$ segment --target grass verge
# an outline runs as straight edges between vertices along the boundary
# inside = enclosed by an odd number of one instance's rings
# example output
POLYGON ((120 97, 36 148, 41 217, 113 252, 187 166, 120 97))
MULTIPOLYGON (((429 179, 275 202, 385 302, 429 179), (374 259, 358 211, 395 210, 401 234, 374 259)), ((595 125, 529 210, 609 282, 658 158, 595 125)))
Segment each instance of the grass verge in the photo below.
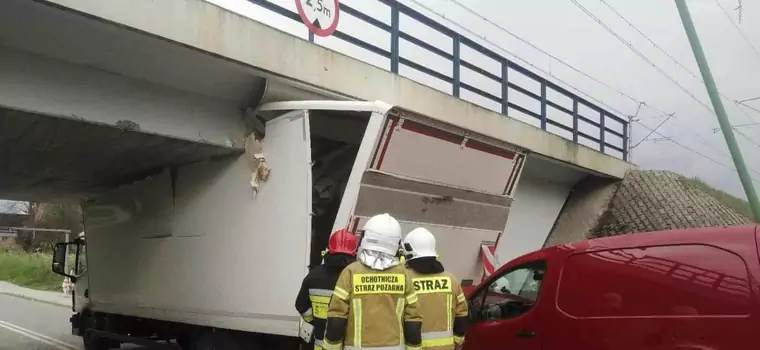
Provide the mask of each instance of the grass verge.
POLYGON ((732 195, 724 191, 715 188, 698 178, 684 178, 683 180, 688 184, 695 187, 711 196, 733 210, 749 218, 753 217, 749 203, 745 200, 732 195))
POLYGON ((41 290, 56 291, 60 291, 63 277, 55 274, 51 271, 51 265, 52 259, 51 254, 35 253, 27 253, 10 250, 0 250, 0 280, 6 281, 21 286, 41 290))

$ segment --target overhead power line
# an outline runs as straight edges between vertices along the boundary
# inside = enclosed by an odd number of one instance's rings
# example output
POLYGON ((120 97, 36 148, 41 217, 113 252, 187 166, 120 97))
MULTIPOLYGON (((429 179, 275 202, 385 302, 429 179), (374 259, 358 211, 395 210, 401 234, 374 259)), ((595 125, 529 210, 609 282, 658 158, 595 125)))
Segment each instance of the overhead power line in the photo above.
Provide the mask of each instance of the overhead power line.
MULTIPOLYGON (((570 0, 572 3, 601 26, 638 56, 657 70, 660 74, 664 76, 712 115, 714 114, 713 109, 708 106, 680 83, 666 72, 630 43, 623 38, 603 21, 578 2, 577 0, 570 0)), ((674 58, 647 36, 626 19, 618 12, 603 0, 601 1, 638 32, 646 38, 669 57, 674 60, 682 67, 696 77, 694 73, 689 70, 674 58)), ((741 136, 760 148, 754 141, 742 133, 741 136)), ((702 136, 696 133, 700 139, 705 140, 702 136)), ((722 152, 725 156, 731 156, 726 152, 722 152)), ((721 94, 725 98, 729 97, 721 94)), ((698 80, 703 81, 702 79, 697 78, 698 80)), ((750 121, 754 121, 751 117, 750 121)), ((678 120, 678 118, 673 119, 678 120)))
POLYGON ((643 60, 653 67, 656 71, 669 80, 681 90, 712 113, 712 109, 699 99, 690 91, 645 55, 638 50, 630 43, 623 38, 603 21, 578 2, 577 0, 569 0, 589 17, 595 21, 619 41, 622 43, 643 60))
POLYGON ((662 126, 669 120, 674 117, 675 113, 671 113, 667 118, 662 121, 643 138, 641 140, 631 147, 632 149, 635 148, 645 141, 662 126))
POLYGON ((754 107, 747 105, 746 103, 735 101, 736 102, 742 106, 749 109, 754 111, 758 113, 760 113, 760 109, 758 109, 754 107))
MULTIPOLYGON (((712 162, 736 173, 736 169, 709 156, 685 145, 649 127, 642 123, 637 121, 636 123, 653 133, 660 136, 664 138, 668 141, 694 154, 712 162)), ((752 181, 760 185, 756 179, 752 181)), ((760 175, 760 173, 756 171, 752 170, 754 172, 760 175)))
POLYGON ((733 20, 728 12, 721 4, 719 0, 715 0, 716 3, 720 9, 722 13, 726 16, 728 20, 731 24, 737 31, 748 45, 750 46, 757 56, 759 59, 760 57, 760 52, 751 42, 741 29, 733 20))
MULTIPOLYGON (((475 32, 467 27, 461 25, 456 21, 448 19, 444 14, 433 9, 423 4, 416 0, 408 0, 411 2, 431 13, 432 13, 448 21, 471 35, 476 36, 486 43, 490 45, 505 54, 513 57, 523 63, 550 77, 564 85, 575 92, 580 96, 583 96, 589 100, 595 102, 609 110, 623 116, 627 114, 588 94, 548 71, 539 67, 533 63, 515 54, 490 40, 483 35, 475 32)), ((592 77, 576 68, 553 56, 549 56, 565 65, 568 65, 574 70, 598 82, 598 79, 592 77)), ((453 0, 448 0, 453 3, 469 11, 473 10, 453 0)), ((640 101, 624 93, 623 95, 638 103, 640 101)), ((490 23, 494 23, 479 14, 477 15, 490 23)), ((620 92, 612 87, 613 91, 620 92)), ((521 41, 526 39, 519 38, 521 41)), ((602 82, 604 86, 608 85, 602 82)), ((513 35, 513 33, 507 32, 513 35)))
MULTIPOLYGON (((704 80, 694 72, 683 64, 666 50, 659 45, 624 16, 605 0, 599 0, 619 18, 624 21, 627 25, 633 29, 672 61, 681 68, 688 73, 695 79, 704 85, 704 80)), ((729 101, 733 101, 735 100, 719 91, 721 96, 729 101)), ((748 115, 744 114, 750 121, 755 122, 756 120, 748 115)))
MULTIPOLYGON (((638 99, 596 78, 535 45, 531 43, 527 40, 480 14, 471 8, 454 0, 448 0, 448 1, 469 13, 492 25, 518 40, 526 44, 552 59, 580 74, 621 95, 638 104, 637 111, 642 105, 652 110, 659 116, 668 116, 673 113, 668 113, 644 101, 638 99)), ((609 105, 602 101, 584 92, 553 74, 520 57, 499 45, 493 42, 483 35, 472 30, 462 25, 458 22, 450 19, 444 14, 437 10, 435 10, 417 0, 408 0, 421 8, 444 19, 468 33, 478 37, 486 43, 543 73, 555 79, 580 95, 584 96, 591 100, 620 115, 627 115, 618 109, 609 105)), ((671 118, 684 126, 684 129, 695 134, 698 137, 702 144, 717 151, 725 156, 730 156, 729 154, 710 142, 697 132, 693 131, 688 124, 682 122, 676 117, 671 118)), ((637 124, 641 125, 646 129, 651 132, 653 129, 643 124, 637 119, 631 119, 637 124)), ((693 152, 699 156, 704 158, 704 154, 694 151, 690 148, 683 146, 685 148, 693 152)), ((669 138, 658 131, 654 134, 669 138)), ((760 174, 760 172, 753 171, 760 174)))
MULTIPOLYGON (((669 53, 641 30, 606 1, 604 0, 600 0, 603 4, 613 12, 617 16, 648 41, 656 48, 693 77, 700 82, 704 84, 704 80, 697 75, 669 53)), ((737 102, 719 91, 718 92, 722 97, 734 103, 746 118, 751 122, 756 122, 756 120, 739 108, 737 102)), ((760 144, 759 144, 745 134, 737 131, 740 136, 760 149, 760 144)), ((728 157, 730 155, 724 152, 728 157)), ((708 109, 712 114, 712 110, 708 109)), ((737 127, 731 127, 735 129, 737 127)))
POLYGON ((749 102, 757 100, 760 100, 760 97, 754 97, 756 98, 752 98, 738 101, 735 102, 742 103, 749 102))

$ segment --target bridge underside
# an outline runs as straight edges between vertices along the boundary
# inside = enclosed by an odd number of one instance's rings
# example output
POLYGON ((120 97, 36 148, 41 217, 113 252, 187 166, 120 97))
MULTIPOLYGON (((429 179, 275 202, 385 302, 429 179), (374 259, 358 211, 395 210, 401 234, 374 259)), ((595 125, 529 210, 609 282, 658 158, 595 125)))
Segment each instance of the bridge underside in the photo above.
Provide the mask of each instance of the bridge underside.
POLYGON ((198 161, 218 156, 242 153, 247 111, 262 102, 290 99, 324 99, 337 97, 317 94, 315 89, 281 84, 268 80, 268 76, 248 66, 141 32, 100 20, 43 1, 9 0, 0 2, 0 199, 46 201, 79 200, 142 177, 163 167, 198 161))
POLYGON ((204 144, 103 125, 0 108, 0 174, 0 198, 17 200, 56 201, 74 200, 93 196, 120 184, 128 183, 159 171, 165 166, 185 164, 240 152, 235 149, 204 144))
POLYGON ((245 72, 239 65, 165 41, 38 2, 10 0, 0 3, 0 199, 51 201, 77 201, 144 177, 168 166, 185 164, 222 156, 242 153, 243 111, 265 82, 262 78, 245 72))

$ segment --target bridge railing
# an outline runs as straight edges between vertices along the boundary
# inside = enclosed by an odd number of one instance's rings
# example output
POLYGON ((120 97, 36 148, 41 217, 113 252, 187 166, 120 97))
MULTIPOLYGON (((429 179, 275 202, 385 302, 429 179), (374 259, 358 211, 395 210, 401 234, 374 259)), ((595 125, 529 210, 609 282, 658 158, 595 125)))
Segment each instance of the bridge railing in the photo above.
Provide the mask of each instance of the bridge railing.
MULTIPOLYGON (((390 8, 390 24, 370 16, 346 4, 340 4, 340 11, 371 26, 390 34, 390 49, 385 49, 340 30, 333 33, 334 37, 390 60, 388 70, 398 75, 400 66, 405 66, 449 84, 451 95, 462 98, 461 93, 466 91, 496 104, 501 108, 485 107, 507 115, 520 114, 534 120, 536 126, 597 150, 623 159, 628 160, 629 127, 628 121, 548 80, 415 10, 395 0, 375 0, 390 8), (402 40, 451 62, 452 75, 444 74, 404 55, 399 44, 402 40), (451 51, 441 49, 400 28, 402 14, 418 24, 422 25, 451 39, 452 44, 451 51), (463 68, 478 74, 501 88, 499 93, 489 92, 461 79, 463 68), (484 68, 479 64, 464 59, 462 53, 463 49, 473 50, 501 65, 498 70, 484 68), (514 73, 520 74, 539 88, 532 91, 524 83, 519 85, 514 73), (511 95, 522 95, 518 99, 511 95)), ((300 15, 272 2, 265 0, 247 0, 252 3, 272 12, 301 23, 300 15)), ((314 41, 313 33, 309 33, 309 41, 314 41)))

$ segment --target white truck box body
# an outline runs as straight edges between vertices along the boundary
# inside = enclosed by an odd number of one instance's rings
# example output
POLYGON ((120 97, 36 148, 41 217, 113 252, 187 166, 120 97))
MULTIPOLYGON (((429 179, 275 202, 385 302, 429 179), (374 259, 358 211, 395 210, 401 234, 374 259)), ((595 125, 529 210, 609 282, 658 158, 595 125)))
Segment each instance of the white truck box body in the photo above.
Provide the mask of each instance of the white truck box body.
POLYGON ((362 111, 367 121, 333 227, 357 228, 369 216, 387 211, 398 218, 406 232, 418 225, 430 228, 437 236, 442 263, 461 279, 479 280, 483 270, 479 256, 481 243, 497 240, 505 225, 512 192, 521 170, 524 154, 510 146, 490 140, 378 103, 364 102, 306 101, 273 103, 261 110, 281 116, 268 120, 262 149, 271 173, 255 196, 251 188, 251 172, 246 155, 177 167, 120 189, 84 204, 91 306, 96 311, 254 332, 298 336, 300 318, 294 307, 294 299, 309 265, 312 192, 310 110, 339 111, 362 111), (445 131, 437 136, 428 131, 445 131))

